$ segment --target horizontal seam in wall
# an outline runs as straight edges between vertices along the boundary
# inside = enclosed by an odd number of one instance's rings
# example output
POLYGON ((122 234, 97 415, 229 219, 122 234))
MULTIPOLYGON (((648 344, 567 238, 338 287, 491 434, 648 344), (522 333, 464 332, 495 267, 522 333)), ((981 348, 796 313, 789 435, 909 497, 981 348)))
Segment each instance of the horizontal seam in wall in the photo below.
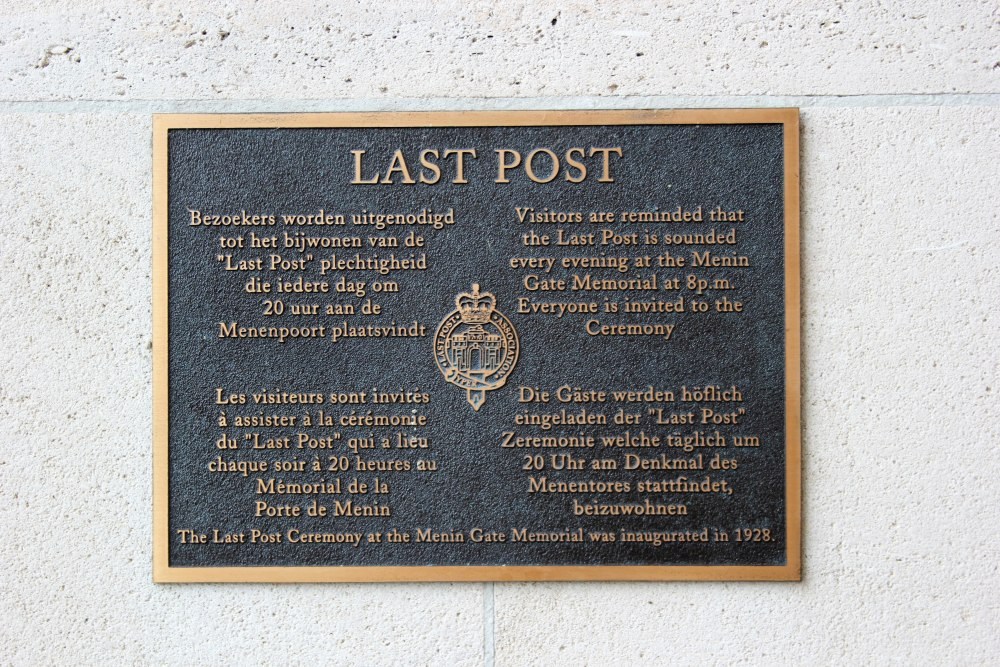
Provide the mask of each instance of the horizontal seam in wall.
POLYGON ((0 101, 0 113, 92 113, 291 112, 452 110, 605 109, 680 108, 759 107, 840 108, 871 107, 927 107, 1000 106, 1000 93, 970 93, 965 94, 935 93, 931 94, 794 95, 674 96, 628 96, 608 97, 582 96, 524 97, 386 98, 294 99, 159 100, 102 100, 0 101))

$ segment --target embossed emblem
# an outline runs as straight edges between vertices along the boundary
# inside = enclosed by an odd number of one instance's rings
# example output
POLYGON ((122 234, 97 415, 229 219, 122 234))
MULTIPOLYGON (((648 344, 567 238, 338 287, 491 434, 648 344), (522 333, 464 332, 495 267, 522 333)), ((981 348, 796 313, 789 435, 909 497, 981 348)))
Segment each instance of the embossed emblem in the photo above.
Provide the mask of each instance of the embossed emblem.
POLYGON ((472 293, 461 293, 455 299, 456 309, 447 315, 437 329, 434 340, 435 360, 446 381, 467 391, 467 400, 476 412, 484 404, 487 392, 503 387, 516 364, 519 354, 519 340, 515 329, 511 322, 496 309, 496 300, 493 294, 486 292, 481 293, 479 284, 472 284, 472 293))

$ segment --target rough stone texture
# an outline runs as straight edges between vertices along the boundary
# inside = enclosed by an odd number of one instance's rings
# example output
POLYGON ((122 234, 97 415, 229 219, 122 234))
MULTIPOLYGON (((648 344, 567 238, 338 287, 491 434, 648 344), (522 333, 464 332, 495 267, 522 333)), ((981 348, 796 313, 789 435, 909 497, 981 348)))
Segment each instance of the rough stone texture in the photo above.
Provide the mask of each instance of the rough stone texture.
POLYGON ((803 110, 803 300, 804 582, 797 584, 516 584, 495 587, 497 665, 766 664, 990 664, 1000 655, 1000 583, 997 560, 1000 461, 996 456, 1000 356, 996 347, 1000 296, 1000 191, 988 184, 996 179, 1000 112, 997 108, 803 110))
POLYGON ((200 3, 52 0, 6 4, 0 11, 0 100, 141 99, 285 99, 590 95, 847 95, 879 93, 1000 92, 1000 11, 993 0, 903 3, 736 0, 721 2, 590 2, 467 1, 378 3, 364 2, 200 3))
POLYGON ((1000 22, 996 2, 844 3, 741 2, 719 7, 704 3, 360 3, 276 5, 200 4, 192 9, 101 0, 93 3, 21 2, 0 6, 0 221, 0 508, 0 662, 18 664, 500 664, 988 664, 1000 656, 998 433, 998 285, 1000 106, 1000 93, 1000 22), (686 104, 759 104, 787 104, 773 95, 799 95, 803 110, 804 582, 793 583, 228 586, 151 584, 150 341, 150 111, 244 111, 255 108, 456 108, 637 106, 656 102, 635 95, 694 96, 686 104), (916 94, 905 109, 884 94, 916 94))
POLYGON ((482 664, 482 586, 474 584, 309 586, 305 585, 154 585, 151 580, 151 252, 150 117, 143 115, 6 115, 0 127, 0 217, 7 227, 0 248, 0 340, 0 570, 0 608, 5 610, 0 632, 0 662, 7 664, 339 664, 482 664))

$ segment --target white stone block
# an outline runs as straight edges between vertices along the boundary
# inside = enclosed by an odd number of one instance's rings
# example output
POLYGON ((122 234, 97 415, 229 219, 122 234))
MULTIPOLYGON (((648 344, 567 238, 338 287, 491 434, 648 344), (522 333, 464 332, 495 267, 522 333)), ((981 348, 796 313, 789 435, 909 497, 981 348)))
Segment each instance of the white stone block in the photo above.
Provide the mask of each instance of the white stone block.
POLYGON ((389 3, 353 2, 321 3, 292 0, 280 3, 136 3, 123 0, 97 0, 85 3, 55 0, 37 3, 8 3, 0 9, 0 100, 294 100, 474 97, 781 95, 844 95, 908 93, 1000 93, 1000 25, 995 2, 988 0, 923 1, 906 3, 745 0, 669 3, 652 0, 633 2, 421 1, 389 3))
POLYGON ((1000 191, 997 187, 1000 109, 962 106, 958 108, 803 109, 802 172, 804 581, 796 584, 736 583, 497 584, 495 591, 496 665, 604 665, 991 664, 1000 654, 1000 579, 995 558, 1000 537, 998 426, 1000 298, 1000 191))
POLYGON ((477 584, 393 585, 153 585, 151 562, 151 174, 151 121, 149 115, 104 114, 5 114, 0 125, 0 216, 4 229, 0 250, 0 493, 0 610, 0 662, 22 665, 61 664, 339 664, 483 664, 482 586, 477 584))

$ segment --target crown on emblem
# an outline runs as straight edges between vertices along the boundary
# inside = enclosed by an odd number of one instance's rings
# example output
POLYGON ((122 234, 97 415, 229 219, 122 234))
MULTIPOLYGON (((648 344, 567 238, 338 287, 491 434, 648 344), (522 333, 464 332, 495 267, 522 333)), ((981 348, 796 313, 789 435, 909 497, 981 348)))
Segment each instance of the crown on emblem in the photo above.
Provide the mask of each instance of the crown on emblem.
POLYGON ((472 293, 460 293, 455 300, 456 306, 461 318, 462 322, 470 324, 482 324, 488 322, 496 306, 496 301, 494 295, 488 292, 480 293, 480 284, 472 284, 472 293))

